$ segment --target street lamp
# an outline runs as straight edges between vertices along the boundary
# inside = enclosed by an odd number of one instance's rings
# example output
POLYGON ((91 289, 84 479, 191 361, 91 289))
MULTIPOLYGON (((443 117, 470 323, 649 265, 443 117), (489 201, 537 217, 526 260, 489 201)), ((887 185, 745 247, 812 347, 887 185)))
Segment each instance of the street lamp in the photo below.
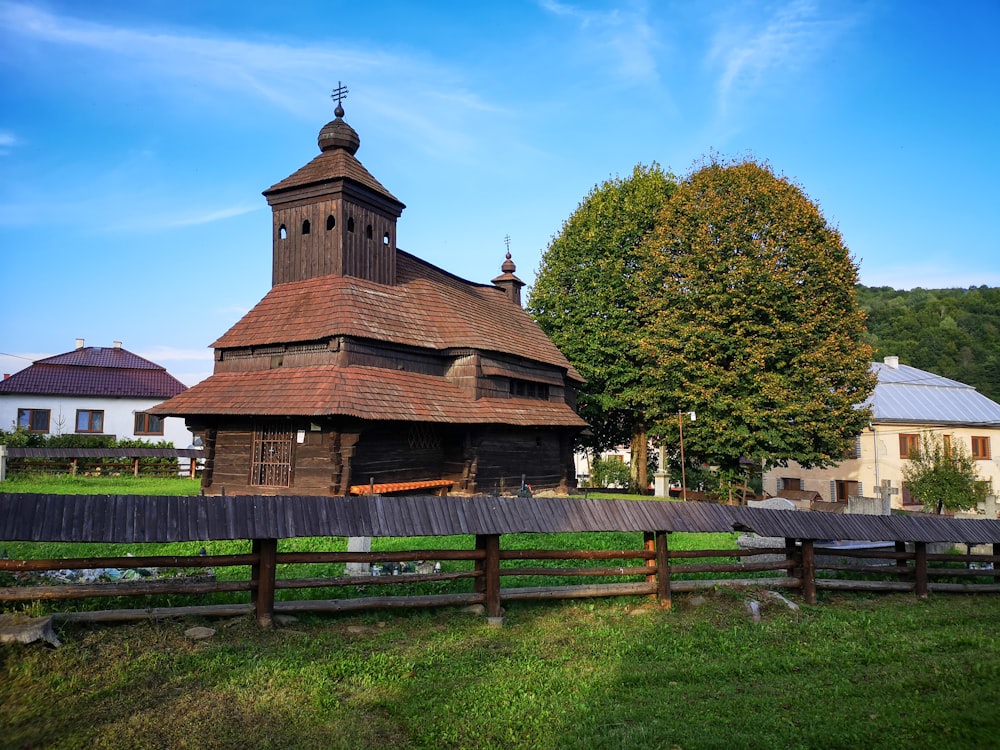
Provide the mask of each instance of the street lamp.
MULTIPOLYGON (((687 499, 686 492, 686 482, 683 433, 683 418, 684 412, 677 412, 678 418, 680 442, 680 457, 682 476, 682 498, 685 503, 687 499)), ((687 414, 691 422, 696 421, 696 413, 690 410, 687 414)))

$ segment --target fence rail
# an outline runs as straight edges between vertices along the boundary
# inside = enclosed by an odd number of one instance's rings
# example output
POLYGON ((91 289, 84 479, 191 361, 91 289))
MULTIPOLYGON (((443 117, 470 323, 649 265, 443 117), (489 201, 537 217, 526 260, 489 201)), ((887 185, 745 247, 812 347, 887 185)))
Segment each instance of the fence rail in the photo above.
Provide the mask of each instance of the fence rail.
POLYGON ((98 597, 249 594, 249 602, 60 613, 59 618, 78 620, 125 620, 186 614, 227 615, 236 612, 253 612, 261 626, 269 627, 275 613, 311 611, 341 612, 383 608, 426 607, 481 604, 489 617, 501 618, 504 602, 612 596, 654 596, 663 607, 670 607, 672 594, 720 586, 760 586, 799 590, 807 603, 815 603, 817 590, 909 592, 925 598, 930 591, 1000 593, 1000 551, 995 544, 991 554, 927 554, 925 543, 915 542, 913 549, 855 550, 816 546, 811 540, 789 540, 779 555, 774 548, 744 549, 669 550, 667 532, 646 533, 642 550, 589 550, 501 549, 501 535, 476 535, 474 549, 420 549, 386 552, 278 552, 276 540, 252 540, 250 554, 0 560, 0 571, 23 573, 59 570, 169 568, 200 570, 248 566, 247 578, 221 579, 203 575, 101 583, 7 586, 0 588, 0 602, 5 604, 98 597), (282 566, 357 563, 370 566, 414 561, 443 562, 449 569, 395 575, 279 576, 282 566), (345 598, 276 600, 276 591, 354 588, 345 598), (389 585, 411 588, 427 583, 441 583, 453 590, 432 594, 369 594, 389 585), (566 577, 592 580, 571 584, 546 585, 545 581, 566 577), (500 580, 513 578, 523 585, 503 587, 500 580), (517 564, 524 562, 568 563, 551 566, 517 564), (524 585, 524 578, 543 581, 534 585, 524 585), (819 578, 819 572, 832 573, 837 577, 819 578))
POLYGON ((4 480, 7 474, 16 472, 57 474, 128 473, 137 476, 143 474, 161 476, 176 475, 181 472, 193 478, 197 477, 205 452, 200 448, 125 447, 115 448, 58 448, 24 447, 0 445, 0 483, 4 480))

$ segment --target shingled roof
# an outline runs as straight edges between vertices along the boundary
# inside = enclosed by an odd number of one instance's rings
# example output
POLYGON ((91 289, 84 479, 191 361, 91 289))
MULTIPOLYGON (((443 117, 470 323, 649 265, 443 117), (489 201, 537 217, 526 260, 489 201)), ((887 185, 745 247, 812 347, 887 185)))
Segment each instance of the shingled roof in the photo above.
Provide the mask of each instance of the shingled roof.
POLYGON ((211 346, 223 349, 282 343, 317 341, 340 335, 344 335, 436 350, 471 348, 513 355, 567 370, 568 378, 583 383, 583 378, 521 307, 509 301, 498 287, 471 283, 402 251, 397 251, 397 284, 386 285, 362 279, 329 275, 277 285, 249 312, 211 346))
POLYGON ((186 386, 168 373, 165 368, 115 345, 115 347, 80 347, 72 351, 36 361, 29 367, 16 373, 0 382, 0 394, 29 394, 69 396, 143 398, 170 398, 185 390, 186 386))
POLYGON ((586 424, 567 404, 531 399, 474 399, 443 377, 371 367, 312 366, 249 372, 218 373, 152 411, 161 414, 203 415, 216 414, 268 416, 329 416, 338 415, 377 420, 442 422, 447 423, 582 427, 586 424))

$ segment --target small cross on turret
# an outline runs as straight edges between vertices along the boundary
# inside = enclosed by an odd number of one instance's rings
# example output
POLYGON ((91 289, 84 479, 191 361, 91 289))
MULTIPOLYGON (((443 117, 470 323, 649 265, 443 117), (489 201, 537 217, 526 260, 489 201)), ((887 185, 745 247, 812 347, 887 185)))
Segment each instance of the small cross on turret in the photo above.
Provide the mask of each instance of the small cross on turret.
POLYGON ((335 99, 337 103, 335 110, 335 117, 344 117, 344 110, 342 106, 342 101, 350 91, 343 85, 341 81, 338 81, 338 87, 334 89, 331 95, 331 98, 335 99))

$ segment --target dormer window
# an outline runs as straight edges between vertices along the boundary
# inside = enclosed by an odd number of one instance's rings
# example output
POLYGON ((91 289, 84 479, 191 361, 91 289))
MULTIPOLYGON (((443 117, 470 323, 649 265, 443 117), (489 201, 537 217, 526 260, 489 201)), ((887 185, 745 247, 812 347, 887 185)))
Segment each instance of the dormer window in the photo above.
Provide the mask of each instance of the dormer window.
POLYGON ((307 219, 302 222, 302 235, 306 235, 310 234, 311 228, 310 220, 307 219))
POLYGON ((326 222, 326 227, 327 231, 333 230, 336 225, 336 221, 335 218, 332 214, 327 217, 326 222))
POLYGON ((512 397, 545 400, 549 400, 549 388, 548 384, 513 378, 510 381, 510 393, 512 397))

